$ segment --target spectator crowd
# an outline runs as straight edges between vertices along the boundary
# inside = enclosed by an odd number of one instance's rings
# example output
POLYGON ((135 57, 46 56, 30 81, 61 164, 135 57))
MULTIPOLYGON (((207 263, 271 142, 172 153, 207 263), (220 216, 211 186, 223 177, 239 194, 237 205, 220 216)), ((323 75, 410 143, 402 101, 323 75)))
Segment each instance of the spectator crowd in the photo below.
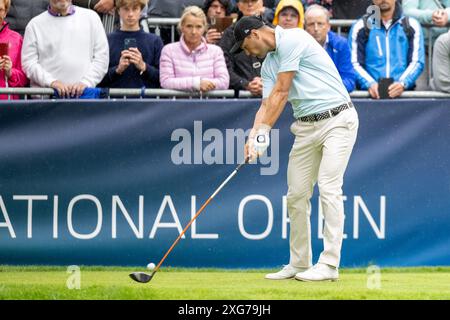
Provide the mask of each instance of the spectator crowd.
MULTIPOLYGON (((84 98, 94 88, 159 88, 203 92, 228 89, 249 91, 255 97, 262 97, 261 67, 265 59, 248 56, 244 52, 230 53, 235 41, 233 33, 236 21, 245 16, 260 15, 266 24, 279 28, 303 28, 324 48, 336 67, 348 92, 365 89, 373 99, 397 98, 405 91, 425 88, 450 93, 450 35, 448 26, 450 18, 450 0, 366 0, 149 0, 20 0, 0 0, 0 88, 30 87, 53 88, 56 96, 67 98, 84 98), (148 17, 180 17, 176 41, 172 42, 161 32, 160 37, 143 28, 142 20, 148 17), (331 19, 355 19, 354 23, 345 34, 337 34, 331 30, 331 19), (117 23, 117 29, 107 35, 101 16, 112 15, 117 23), (433 48, 433 57, 427 57, 430 43, 433 48), (427 73, 433 74, 428 88, 427 73)), ((0 99, 20 99, 16 96, 0 95, 0 99)))

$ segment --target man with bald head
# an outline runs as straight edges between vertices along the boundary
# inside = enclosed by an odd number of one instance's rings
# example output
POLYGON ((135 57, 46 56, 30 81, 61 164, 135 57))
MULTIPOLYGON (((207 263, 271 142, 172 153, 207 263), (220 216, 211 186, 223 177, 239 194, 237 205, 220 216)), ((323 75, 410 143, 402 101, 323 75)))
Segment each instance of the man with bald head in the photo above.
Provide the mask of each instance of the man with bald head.
POLYGON ((323 7, 319 5, 313 5, 307 8, 305 15, 305 28, 307 32, 313 36, 316 40, 327 52, 336 66, 344 84, 348 92, 352 92, 355 88, 356 75, 351 60, 351 56, 348 41, 344 38, 331 31, 329 12, 323 7))

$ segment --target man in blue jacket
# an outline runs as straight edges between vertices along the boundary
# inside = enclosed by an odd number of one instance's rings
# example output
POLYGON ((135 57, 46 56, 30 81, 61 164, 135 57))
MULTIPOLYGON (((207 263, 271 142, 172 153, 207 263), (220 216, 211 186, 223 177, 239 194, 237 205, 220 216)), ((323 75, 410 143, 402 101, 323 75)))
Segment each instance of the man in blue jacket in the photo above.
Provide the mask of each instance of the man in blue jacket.
POLYGON ((350 52, 347 40, 344 38, 331 31, 330 19, 329 14, 327 9, 319 5, 312 5, 306 10, 305 17, 305 30, 314 37, 319 44, 326 50, 336 66, 344 84, 348 92, 352 92, 355 88, 356 75, 352 64, 350 52))
POLYGON ((388 97, 393 98, 399 97, 406 90, 414 89, 416 81, 422 72, 424 67, 425 59, 423 33, 419 23, 415 18, 403 16, 401 5, 395 0, 373 0, 373 4, 379 7, 380 11, 379 25, 372 20, 373 16, 365 16, 357 21, 351 28, 349 39, 352 61, 357 77, 357 82, 360 88, 368 91, 372 98, 379 99, 380 95, 378 81, 382 78, 392 78, 393 82, 388 88, 388 97))

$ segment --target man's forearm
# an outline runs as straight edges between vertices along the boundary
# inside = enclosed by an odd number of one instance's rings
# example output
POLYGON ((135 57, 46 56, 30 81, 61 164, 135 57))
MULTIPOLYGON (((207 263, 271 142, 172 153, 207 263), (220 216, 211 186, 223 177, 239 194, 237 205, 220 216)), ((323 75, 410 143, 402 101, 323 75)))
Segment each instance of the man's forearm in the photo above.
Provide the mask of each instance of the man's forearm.
POLYGON ((273 90, 269 97, 267 99, 262 105, 255 118, 255 123, 254 128, 257 125, 264 124, 273 127, 283 111, 288 99, 288 94, 289 93, 277 90, 273 90))
POLYGON ((283 111, 286 104, 288 100, 289 92, 295 72, 291 71, 281 72, 277 75, 277 80, 268 98, 264 99, 260 108, 256 116, 253 129, 257 130, 260 126, 264 125, 269 127, 269 128, 273 127, 283 111))
POLYGON ((254 124, 253 125, 253 130, 257 130, 257 129, 260 125, 262 123, 264 110, 265 106, 265 100, 263 100, 263 102, 260 107, 258 111, 255 116, 254 124))

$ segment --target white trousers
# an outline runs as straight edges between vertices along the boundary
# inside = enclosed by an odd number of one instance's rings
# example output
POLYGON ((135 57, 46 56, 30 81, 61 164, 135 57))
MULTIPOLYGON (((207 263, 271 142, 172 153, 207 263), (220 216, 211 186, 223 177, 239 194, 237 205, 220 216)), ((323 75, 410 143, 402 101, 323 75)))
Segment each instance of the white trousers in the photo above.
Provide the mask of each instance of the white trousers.
POLYGON ((303 268, 312 266, 311 231, 310 217, 311 213, 311 205, 310 201, 316 181, 318 184, 321 204, 324 218, 323 239, 324 249, 320 256, 319 262, 338 267, 340 262, 340 257, 344 228, 344 210, 342 194, 343 177, 356 139, 359 124, 358 115, 354 107, 341 112, 335 117, 315 122, 304 122, 296 121, 291 126, 291 131, 295 136, 295 141, 289 156, 289 160, 287 176, 288 182, 287 204, 290 221, 290 264, 295 267, 303 268))

